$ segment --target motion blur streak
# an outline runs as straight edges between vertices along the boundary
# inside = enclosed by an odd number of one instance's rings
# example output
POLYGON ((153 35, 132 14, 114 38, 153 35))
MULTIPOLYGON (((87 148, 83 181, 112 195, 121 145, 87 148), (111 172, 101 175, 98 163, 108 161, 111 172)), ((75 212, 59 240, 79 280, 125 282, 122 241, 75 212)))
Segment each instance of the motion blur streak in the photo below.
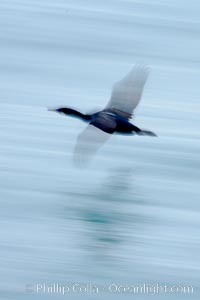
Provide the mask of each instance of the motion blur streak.
POLYGON ((84 131, 80 133, 77 140, 73 158, 76 166, 81 167, 87 166, 88 164, 97 152, 104 144, 110 137, 110 135, 91 125, 88 125, 84 130, 84 131))
MULTIPOLYGON (((162 0, 123 1, 117 0, 87 1, 75 0, 0 0, 0 127, 0 247, 1 273, 0 282, 2 299, 49 299, 49 295, 26 294, 25 285, 58 283, 67 285, 75 283, 103 285, 118 284, 123 286, 149 284, 193 286, 195 291, 188 299, 199 299, 200 246, 199 237, 200 213, 199 197, 200 105, 199 79, 200 75, 200 30, 199 15, 200 5, 198 1, 162 0), (111 136, 97 154, 89 167, 81 170, 74 167, 72 157, 78 134, 85 129, 85 124, 72 119, 49 113, 45 107, 60 105, 66 106, 73 105, 85 113, 92 107, 105 105, 110 96, 110 87, 134 64, 139 62, 152 66, 140 106, 135 113, 137 125, 156 132, 160 138, 111 136)), ((124 299, 125 294, 111 294, 94 295, 85 293, 72 298, 93 299, 100 297, 104 299, 124 299)), ((169 294, 170 299, 184 299, 184 294, 169 294)), ((141 294, 140 299, 147 299, 149 295, 141 294)), ((51 295, 52 299, 60 299, 60 295, 51 295)), ((160 294, 159 299, 166 299, 166 295, 160 294)))

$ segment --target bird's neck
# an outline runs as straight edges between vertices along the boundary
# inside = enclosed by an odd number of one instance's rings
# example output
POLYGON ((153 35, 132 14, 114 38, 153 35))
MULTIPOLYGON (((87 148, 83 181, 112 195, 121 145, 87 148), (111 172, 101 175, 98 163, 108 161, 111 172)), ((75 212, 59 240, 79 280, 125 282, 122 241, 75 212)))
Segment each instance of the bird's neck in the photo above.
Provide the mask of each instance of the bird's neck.
POLYGON ((82 114, 82 113, 76 110, 69 108, 63 108, 62 111, 64 114, 69 115, 72 117, 80 118, 81 119, 85 121, 89 121, 91 120, 91 116, 86 114, 82 114))

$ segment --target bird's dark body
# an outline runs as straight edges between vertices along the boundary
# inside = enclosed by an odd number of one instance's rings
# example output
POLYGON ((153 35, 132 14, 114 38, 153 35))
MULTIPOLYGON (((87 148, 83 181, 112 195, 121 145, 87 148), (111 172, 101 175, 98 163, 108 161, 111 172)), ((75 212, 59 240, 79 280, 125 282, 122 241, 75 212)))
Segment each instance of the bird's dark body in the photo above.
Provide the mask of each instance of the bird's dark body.
POLYGON ((132 133, 141 131, 140 129, 129 122, 128 119, 125 118, 120 116, 115 113, 111 113, 108 111, 101 111, 91 116, 91 119, 90 124, 104 131, 105 132, 110 134, 115 133, 130 134, 132 133))
POLYGON ((87 114, 83 114, 80 112, 70 108, 60 108, 55 111, 68 115, 72 117, 78 118, 92 125, 109 134, 117 133, 122 134, 137 134, 141 135, 144 134, 154 136, 156 135, 153 132, 145 130, 142 130, 136 126, 129 122, 129 119, 115 112, 111 112, 108 110, 103 110, 94 114, 89 115, 87 114))

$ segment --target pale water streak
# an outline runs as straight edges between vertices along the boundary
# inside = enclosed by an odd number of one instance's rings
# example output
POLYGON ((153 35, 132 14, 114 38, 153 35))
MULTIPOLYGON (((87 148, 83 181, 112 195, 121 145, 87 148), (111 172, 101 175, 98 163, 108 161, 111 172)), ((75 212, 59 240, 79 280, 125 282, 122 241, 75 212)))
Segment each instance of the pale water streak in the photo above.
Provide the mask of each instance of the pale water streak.
MULTIPOLYGON (((194 286, 194 295, 158 295, 159 299, 199 299, 200 253, 199 227, 200 223, 199 201, 200 137, 199 105, 200 51, 200 23, 199 19, 200 3, 195 0, 185 2, 178 0, 121 1, 117 0, 98 1, 62 0, 0 0, 0 7, 0 128, 0 236, 1 278, 0 276, 1 299, 27 299, 64 298, 59 295, 46 295, 26 294, 25 284, 47 283, 91 283, 99 285, 114 283, 132 285, 147 283, 175 285, 185 284, 194 286), (136 62, 151 65, 151 71, 141 103, 136 113, 135 124, 144 129, 150 129, 158 134, 158 138, 142 137, 112 136, 101 149, 88 167, 80 169, 73 166, 73 153, 77 137, 85 129, 85 123, 49 112, 45 109, 50 106, 68 105, 79 108, 84 112, 99 106, 103 108, 109 100, 112 84, 124 76, 136 62)), ((100 295, 88 293, 80 295, 74 294, 64 296, 88 299, 122 299, 126 296, 147 299, 150 295, 109 294, 105 292, 100 295)))

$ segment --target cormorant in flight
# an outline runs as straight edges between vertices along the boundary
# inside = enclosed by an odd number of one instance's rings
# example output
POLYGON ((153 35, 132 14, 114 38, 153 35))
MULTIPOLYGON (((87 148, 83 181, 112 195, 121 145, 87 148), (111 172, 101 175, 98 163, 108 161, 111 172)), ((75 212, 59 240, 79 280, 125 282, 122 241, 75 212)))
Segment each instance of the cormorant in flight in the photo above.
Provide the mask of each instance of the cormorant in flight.
POLYGON ((148 130, 141 129, 128 121, 132 118, 134 110, 140 101, 142 94, 149 72, 147 67, 139 65, 137 65, 123 78, 114 84, 110 100, 104 109, 92 114, 84 114, 74 109, 62 107, 49 110, 64 114, 73 117, 81 119, 89 124, 87 128, 79 135, 75 152, 79 152, 87 149, 90 153, 96 152, 97 148, 107 140, 110 134, 116 133, 121 134, 134 134, 141 135, 156 136, 156 134, 148 130), (91 145, 94 149, 92 150, 91 145))

